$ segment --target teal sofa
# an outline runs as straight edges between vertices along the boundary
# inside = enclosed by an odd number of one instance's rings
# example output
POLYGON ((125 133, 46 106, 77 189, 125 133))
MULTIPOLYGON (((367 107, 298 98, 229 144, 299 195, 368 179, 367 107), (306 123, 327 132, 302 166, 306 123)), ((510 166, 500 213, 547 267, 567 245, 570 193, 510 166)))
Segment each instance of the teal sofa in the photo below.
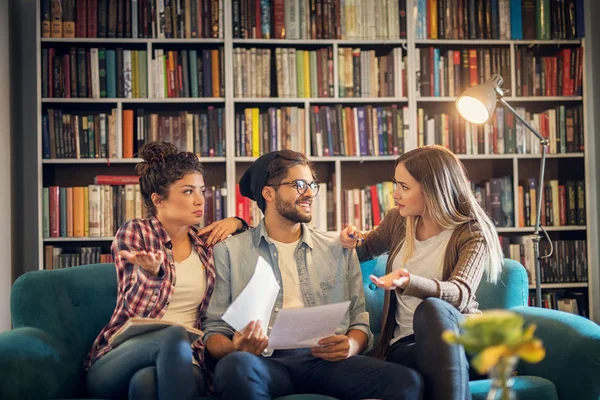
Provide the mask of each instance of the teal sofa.
MULTIPOLYGON (((11 296, 11 310, 14 329, 0 334, 0 399, 6 400, 87 398, 82 362, 95 337, 110 318, 116 302, 116 276, 113 264, 97 264, 61 270, 30 272, 20 277, 13 286, 11 296)), ((518 263, 508 259, 500 282, 496 285, 483 283, 476 294, 482 308, 510 308, 524 316, 527 322, 537 323, 537 333, 547 347, 547 357, 539 364, 521 363, 518 367, 519 374, 515 382, 519 400, 532 399, 600 399, 600 327, 586 319, 561 312, 527 307, 528 290, 525 269, 518 263)), ((384 272, 386 256, 362 264, 365 293, 374 332, 380 326, 383 292, 375 288, 367 278, 372 273, 379 275, 384 272)), ((489 379, 470 383, 474 399, 484 399, 490 385, 489 379)), ((314 395, 286 396, 287 400, 324 400, 332 398, 314 395)))

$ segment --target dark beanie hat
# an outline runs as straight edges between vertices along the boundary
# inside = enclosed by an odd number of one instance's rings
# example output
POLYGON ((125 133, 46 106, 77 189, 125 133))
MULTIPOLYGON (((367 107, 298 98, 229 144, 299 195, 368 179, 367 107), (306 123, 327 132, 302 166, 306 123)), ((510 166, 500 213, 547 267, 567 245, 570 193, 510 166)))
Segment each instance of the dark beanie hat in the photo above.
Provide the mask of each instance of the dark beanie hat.
POLYGON ((279 151, 274 151, 265 154, 257 159, 244 173, 239 182, 240 194, 255 201, 263 213, 265 212, 266 203, 262 195, 262 190, 269 178, 268 168, 271 162, 279 156, 279 151))

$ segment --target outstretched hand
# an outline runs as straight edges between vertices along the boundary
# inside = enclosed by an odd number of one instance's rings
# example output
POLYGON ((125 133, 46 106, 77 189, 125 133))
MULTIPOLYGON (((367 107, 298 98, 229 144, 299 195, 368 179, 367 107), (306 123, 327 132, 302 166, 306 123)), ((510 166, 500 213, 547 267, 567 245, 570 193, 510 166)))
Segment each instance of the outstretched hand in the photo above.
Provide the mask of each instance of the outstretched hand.
POLYGON ((148 252, 144 250, 138 251, 132 251, 122 250, 118 253, 132 264, 138 265, 143 269, 154 276, 157 276, 161 265, 163 261, 163 252, 159 250, 160 251, 154 252, 148 252))
POLYGON ((391 272, 388 274, 381 277, 378 277, 374 275, 370 275, 370 280, 378 287, 387 290, 395 290, 396 288, 400 288, 404 289, 410 281, 410 274, 405 268, 401 268, 391 272))

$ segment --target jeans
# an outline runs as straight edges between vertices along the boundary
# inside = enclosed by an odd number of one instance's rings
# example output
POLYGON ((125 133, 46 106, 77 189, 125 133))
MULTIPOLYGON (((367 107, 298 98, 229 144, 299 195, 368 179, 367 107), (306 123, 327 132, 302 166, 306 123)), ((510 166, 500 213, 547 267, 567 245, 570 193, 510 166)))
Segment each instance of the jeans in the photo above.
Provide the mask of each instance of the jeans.
POLYGON ((187 332, 184 328, 176 326, 169 326, 159 330, 133 337, 112 350, 96 361, 89 369, 87 375, 87 384, 90 394, 94 397, 111 399, 152 400, 156 399, 165 400, 176 399, 189 400, 205 394, 206 389, 203 371, 192 363, 192 351, 187 332))
POLYGON ((469 384, 469 369, 468 362, 463 346, 447 344, 442 338, 442 332, 449 329, 457 332, 459 323, 464 320, 464 316, 454 307, 445 301, 435 298, 427 298, 416 308, 413 320, 414 335, 403 338, 392 345, 386 356, 385 360, 396 363, 418 370, 423 377, 424 381, 424 399, 431 400, 449 399, 456 400, 471 399, 469 384))
POLYGON ((275 351, 272 357, 257 356, 246 352, 237 352, 229 354, 218 362, 215 369, 214 383, 217 394, 224 399, 246 399, 250 400, 267 399, 298 393, 309 393, 326 395, 344 400, 372 398, 401 400, 406 399, 421 399, 423 388, 422 377, 415 371, 403 366, 363 356, 354 356, 342 361, 332 362, 313 357, 309 349, 275 351))

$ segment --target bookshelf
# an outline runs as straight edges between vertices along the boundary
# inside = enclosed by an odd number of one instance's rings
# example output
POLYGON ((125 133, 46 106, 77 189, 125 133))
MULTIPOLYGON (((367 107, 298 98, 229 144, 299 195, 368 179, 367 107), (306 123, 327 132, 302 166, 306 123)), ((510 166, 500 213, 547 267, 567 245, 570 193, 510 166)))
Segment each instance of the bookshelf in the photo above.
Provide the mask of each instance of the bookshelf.
MULTIPOLYGON (((38 149, 36 153, 38 234, 35 239, 38 265, 43 266, 45 245, 76 247, 82 244, 96 244, 106 249, 113 236, 91 237, 43 237, 43 205, 41 188, 48 185, 73 184, 90 184, 94 175, 131 175, 138 158, 46 159, 42 153, 42 114, 49 109, 78 110, 115 109, 117 133, 122 129, 122 110, 144 108, 152 112, 165 111, 202 110, 210 106, 223 108, 225 156, 200 157, 207 172, 207 182, 212 186, 224 182, 227 195, 225 215, 234 215, 236 211, 235 184, 256 156, 239 154, 237 147, 236 116, 246 109, 259 108, 261 113, 268 113, 268 109, 287 107, 305 110, 300 116, 304 134, 297 145, 308 154, 331 194, 327 204, 333 211, 328 228, 339 231, 345 225, 344 192, 389 180, 397 154, 357 155, 358 149, 351 155, 327 155, 317 156, 312 138, 310 110, 316 107, 334 112, 337 105, 350 109, 371 106, 375 108, 398 107, 404 125, 403 148, 409 150, 427 142, 426 132, 419 133, 419 108, 426 114, 455 114, 453 106, 458 90, 451 95, 424 95, 418 89, 421 84, 415 59, 431 47, 447 51, 500 49, 508 61, 504 87, 510 89, 506 101, 535 115, 557 107, 582 107, 583 151, 557 152, 548 155, 546 178, 564 183, 568 180, 584 181, 586 210, 584 223, 546 228, 552 240, 589 240, 586 249, 588 283, 597 281, 600 269, 589 234, 597 231, 596 211, 589 204, 595 190, 589 169, 589 158, 596 159, 595 150, 589 146, 587 98, 587 82, 592 79, 585 55, 583 67, 583 95, 562 96, 518 95, 517 60, 523 48, 550 52, 586 46, 586 39, 569 40, 451 39, 424 39, 418 35, 418 23, 411 12, 406 13, 406 38, 384 39, 245 39, 234 37, 233 28, 232 1, 222 1, 221 38, 168 39, 156 38, 133 39, 127 38, 41 38, 40 0, 36 0, 36 43, 37 93, 36 116, 38 149), (222 63, 223 94, 215 97, 153 98, 48 98, 41 95, 42 49, 53 47, 65 49, 72 46, 88 49, 102 47, 145 51, 150 66, 156 49, 191 50, 223 48, 222 63), (361 50, 362 54, 372 51, 375 57, 382 57, 397 51, 404 63, 403 72, 389 71, 402 79, 402 95, 341 97, 340 60, 338 54, 348 48, 361 50), (277 48, 309 52, 327 48, 333 78, 329 83, 327 96, 315 96, 310 92, 303 97, 278 97, 275 52, 277 48), (271 50, 270 96, 236 97, 237 74, 235 56, 236 49, 254 49, 271 50)), ((520 215, 518 187, 538 174, 538 154, 488 154, 476 154, 472 149, 466 154, 457 152, 458 157, 464 162, 474 183, 481 183, 492 178, 511 177, 513 220, 518 223, 520 215)), ((586 282, 564 282, 560 283, 544 283, 543 290, 581 289, 587 295, 591 318, 596 318, 599 311, 597 295, 586 282)), ((498 226, 498 233, 512 241, 533 231, 531 226, 498 226)), ((406 0, 408 11, 417 6, 418 0, 406 0)))

